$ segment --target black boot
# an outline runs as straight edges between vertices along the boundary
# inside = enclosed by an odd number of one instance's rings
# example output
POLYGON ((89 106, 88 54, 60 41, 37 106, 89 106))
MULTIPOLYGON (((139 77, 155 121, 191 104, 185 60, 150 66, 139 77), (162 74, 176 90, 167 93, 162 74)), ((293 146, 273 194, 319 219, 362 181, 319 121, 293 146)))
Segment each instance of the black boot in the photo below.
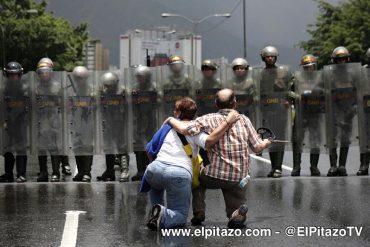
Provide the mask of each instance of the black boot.
POLYGON ((53 169, 51 180, 51 182, 59 182, 60 180, 60 168, 61 160, 61 156, 57 155, 51 155, 52 171, 53 169))
POLYGON ((291 176, 300 176, 301 166, 301 152, 293 147, 293 169, 291 173, 291 176))
POLYGON ((331 149, 330 152, 329 156, 330 160, 330 168, 327 174, 327 176, 331 177, 333 176, 337 176, 338 172, 337 167, 337 160, 338 156, 337 155, 335 147, 334 149, 331 149))
POLYGON ((9 152, 8 152, 4 154, 4 158, 5 174, 1 175, 0 178, 0 182, 5 183, 10 182, 14 182, 14 178, 13 171, 15 162, 15 158, 13 154, 9 152))
POLYGON ((48 182, 48 178, 47 163, 47 156, 45 155, 41 156, 38 156, 39 166, 40 171, 37 178, 37 182, 48 182))
POLYGON ((312 153, 310 155, 310 160, 311 168, 310 166, 311 176, 320 176, 321 174, 318 168, 318 163, 320 154, 312 153))
POLYGON ((338 172, 338 176, 347 176, 347 172, 345 167, 349 149, 348 147, 341 147, 340 150, 339 161, 338 172))
POLYGON ((282 175, 282 164, 284 155, 284 151, 278 151, 280 152, 276 152, 276 161, 275 170, 273 174, 273 177, 276 178, 280 178, 282 175))
POLYGON ((268 177, 273 177, 274 171, 275 171, 276 157, 276 152, 269 152, 269 155, 271 163, 271 169, 267 176, 268 177))
POLYGON ((91 171, 93 159, 93 156, 89 155, 88 156, 84 156, 84 163, 83 161, 84 169, 84 174, 82 180, 82 182, 91 182, 91 171))
POLYGON ((14 182, 14 175, 12 174, 6 173, 0 176, 0 183, 5 183, 14 182))
POLYGON ((60 158, 62 165, 62 173, 65 175, 72 175, 71 171, 71 167, 69 163, 69 157, 67 156, 61 155, 60 158))
POLYGON ((361 164, 358 173, 357 171, 357 176, 364 176, 368 175, 368 171, 370 158, 370 153, 361 153, 360 156, 360 160, 361 164))
POLYGON ((76 165, 78 172, 74 178, 73 176, 73 181, 77 181, 78 182, 82 181, 84 173, 84 166, 83 161, 84 163, 84 157, 86 156, 75 156, 76 164, 76 165))
POLYGON ((137 170, 138 170, 137 174, 132 177, 132 181, 141 181, 144 174, 146 168, 147 156, 145 151, 136 151, 135 153, 137 165, 137 170))
POLYGON ((23 183, 27 181, 26 178, 27 159, 27 156, 25 155, 17 155, 16 158, 16 164, 17 176, 17 180, 15 180, 19 183, 23 183))
POLYGON ((15 162, 15 158, 13 154, 9 152, 8 152, 3 155, 4 157, 5 174, 1 175, 0 177, 0 181, 1 183, 14 182, 14 176, 13 171, 15 162))
POLYGON ((97 180, 100 181, 115 181, 115 173, 114 169, 115 155, 110 154, 106 154, 108 155, 105 155, 106 163, 106 169, 102 175, 101 176, 97 176, 97 180))

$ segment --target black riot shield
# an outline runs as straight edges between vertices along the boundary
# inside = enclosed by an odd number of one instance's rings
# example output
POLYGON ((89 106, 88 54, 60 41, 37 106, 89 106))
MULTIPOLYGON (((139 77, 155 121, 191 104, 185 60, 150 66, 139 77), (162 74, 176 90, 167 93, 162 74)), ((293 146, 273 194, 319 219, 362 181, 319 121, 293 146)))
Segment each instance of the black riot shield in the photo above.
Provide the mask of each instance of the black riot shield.
POLYGON ((310 71, 300 70, 295 75, 295 92, 298 96, 295 107, 296 112, 295 116, 296 132, 296 141, 298 144, 301 152, 317 153, 321 153, 325 152, 326 147, 325 124, 326 124, 325 117, 325 91, 323 79, 321 71, 310 71))

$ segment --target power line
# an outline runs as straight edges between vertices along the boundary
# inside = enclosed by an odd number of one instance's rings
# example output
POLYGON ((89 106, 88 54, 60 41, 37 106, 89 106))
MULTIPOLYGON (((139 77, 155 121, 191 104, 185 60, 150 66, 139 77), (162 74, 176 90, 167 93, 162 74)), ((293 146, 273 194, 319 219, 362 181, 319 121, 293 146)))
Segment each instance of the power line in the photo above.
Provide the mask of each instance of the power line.
MULTIPOLYGON (((213 27, 209 29, 204 31, 199 31, 201 32, 198 32, 202 34, 207 33, 215 29, 226 21, 228 19, 224 19, 222 20, 214 26, 213 27)), ((240 4, 241 4, 243 0, 239 0, 238 2, 229 13, 232 15, 233 11, 234 13, 240 4)))

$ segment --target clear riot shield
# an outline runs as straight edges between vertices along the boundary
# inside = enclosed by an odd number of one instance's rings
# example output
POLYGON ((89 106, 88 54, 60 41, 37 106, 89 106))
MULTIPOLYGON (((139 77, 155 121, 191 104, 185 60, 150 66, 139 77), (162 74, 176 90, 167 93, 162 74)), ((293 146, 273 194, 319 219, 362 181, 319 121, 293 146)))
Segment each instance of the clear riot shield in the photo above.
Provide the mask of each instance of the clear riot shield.
POLYGON ((31 116, 31 88, 32 72, 23 75, 20 79, 13 76, 9 78, 3 77, 1 101, 1 116, 3 132, 1 137, 2 139, 3 153, 7 152, 11 152, 15 154, 24 155, 29 154, 30 150, 31 116))
POLYGON ((347 147, 358 144, 358 125, 357 102, 357 88, 359 84, 361 66, 357 63, 348 63, 346 64, 337 64, 329 65, 324 67, 324 79, 327 96, 327 114, 326 119, 327 125, 326 130, 328 146, 330 149, 335 148, 339 145, 341 147, 347 147))
MULTIPOLYGON (((261 127, 266 127, 272 130, 275 134, 277 140, 291 140, 291 130, 292 126, 291 117, 291 106, 288 97, 288 93, 290 90, 290 86, 291 74, 289 68, 284 66, 277 66, 279 67, 268 69, 262 68, 254 69, 254 76, 259 96, 259 101, 257 114, 258 122, 256 128, 261 127)), ((284 151, 292 147, 285 143, 272 143, 269 149, 270 152, 284 151)))
POLYGON ((186 65, 182 64, 176 64, 172 65, 165 65, 160 67, 160 72, 158 84, 161 89, 160 93, 162 97, 161 103, 160 118, 162 122, 168 117, 172 116, 176 101, 186 96, 194 97, 194 93, 193 86, 194 82, 192 77, 193 73, 193 66, 186 65))
POLYGON ((226 74, 228 76, 227 79, 226 87, 233 90, 236 98, 237 104, 237 110, 242 114, 246 115, 251 121, 254 126, 257 122, 257 113, 256 115, 257 107, 257 89, 256 84, 253 78, 253 71, 250 67, 249 70, 245 71, 243 75, 238 75, 234 72, 230 66, 228 66, 226 74))
POLYGON ((89 73, 88 77, 84 78, 80 77, 75 77, 71 74, 67 74, 67 84, 66 97, 67 103, 66 120, 69 135, 67 140, 69 152, 70 155, 92 155, 99 152, 97 150, 99 146, 97 143, 97 129, 96 125, 99 121, 97 119, 97 93, 94 75, 93 73, 89 73))
POLYGON ((322 73, 322 71, 317 71, 301 70, 295 73, 295 92, 298 96, 295 107, 296 112, 295 116, 296 120, 294 124, 297 124, 296 129, 296 140, 299 146, 301 152, 318 153, 324 153, 326 150, 325 121, 325 91, 322 73))
POLYGON ((96 71, 95 76, 97 83, 99 96, 98 99, 98 129, 100 144, 100 148, 99 153, 110 154, 123 154, 127 153, 128 147, 128 111, 126 89, 123 78, 120 73, 116 72, 102 71, 96 71))
POLYGON ((370 152, 370 68, 366 67, 363 67, 361 73, 361 78, 359 88, 358 100, 359 122, 359 135, 360 147, 361 153, 370 152))
POLYGON ((157 75, 160 71, 156 68, 151 67, 143 73, 135 68, 131 68, 126 70, 129 95, 130 120, 131 124, 130 132, 132 135, 133 151, 145 151, 146 145, 151 139, 163 121, 159 121, 159 98, 157 85, 156 81, 157 75))
POLYGON ((32 109, 32 145, 33 153, 39 155, 59 155, 64 154, 65 149, 63 147, 64 143, 62 138, 65 134, 63 126, 63 83, 66 78, 66 72, 59 72, 55 71, 51 72, 33 73, 34 77, 33 81, 32 109))
POLYGON ((4 134, 3 129, 4 123, 3 118, 3 114, 2 112, 4 108, 3 107, 3 87, 4 81, 3 72, 1 69, 0 80, 0 154, 3 154, 3 138, 4 134))
POLYGON ((219 69, 216 71, 208 71, 202 72, 201 70, 194 68, 194 77, 196 82, 195 85, 195 97, 198 109, 197 115, 200 116, 210 113, 214 113, 218 111, 218 110, 215 104, 215 95, 222 87, 221 80, 220 82, 221 73, 219 69))

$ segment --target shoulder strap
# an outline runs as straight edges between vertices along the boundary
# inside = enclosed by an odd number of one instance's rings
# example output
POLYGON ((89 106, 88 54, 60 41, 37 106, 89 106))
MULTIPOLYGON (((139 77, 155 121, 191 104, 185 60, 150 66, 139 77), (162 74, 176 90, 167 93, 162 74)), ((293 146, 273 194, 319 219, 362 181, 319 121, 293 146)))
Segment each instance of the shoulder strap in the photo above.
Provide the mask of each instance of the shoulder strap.
POLYGON ((176 132, 181 141, 182 142, 185 153, 191 158, 192 158, 192 149, 190 145, 184 135, 178 132, 176 132))

